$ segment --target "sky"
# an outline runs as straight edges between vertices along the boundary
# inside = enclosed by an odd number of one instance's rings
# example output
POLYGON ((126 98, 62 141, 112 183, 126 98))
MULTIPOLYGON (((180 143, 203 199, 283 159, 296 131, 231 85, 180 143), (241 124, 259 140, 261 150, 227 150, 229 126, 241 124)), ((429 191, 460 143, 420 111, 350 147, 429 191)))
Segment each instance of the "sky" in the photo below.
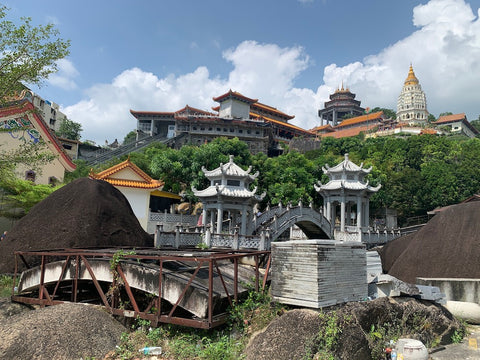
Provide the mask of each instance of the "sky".
POLYGON ((208 111, 217 104, 211 99, 232 89, 296 117, 290 123, 308 129, 320 125, 318 113, 333 92, 342 86, 351 90, 364 107, 382 107, 396 110, 397 100, 411 64, 426 96, 428 111, 437 117, 442 112, 465 113, 470 121, 480 118, 480 43, 479 0, 244 0, 240 1, 216 0, 81 0, 0 0, 8 9, 7 18, 16 21, 21 17, 31 17, 33 24, 54 23, 62 38, 71 40, 70 55, 58 62, 59 70, 40 86, 31 89, 43 98, 57 103, 69 119, 82 124, 82 140, 91 140, 100 145, 117 139, 121 142, 126 134, 136 128, 136 120, 129 111, 177 111, 186 105, 208 111))

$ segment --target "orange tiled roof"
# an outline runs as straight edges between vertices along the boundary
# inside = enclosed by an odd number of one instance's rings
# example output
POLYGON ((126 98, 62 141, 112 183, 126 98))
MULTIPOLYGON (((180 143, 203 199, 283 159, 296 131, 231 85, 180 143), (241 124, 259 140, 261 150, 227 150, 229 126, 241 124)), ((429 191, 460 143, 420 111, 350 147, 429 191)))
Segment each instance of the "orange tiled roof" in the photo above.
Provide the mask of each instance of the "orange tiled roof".
POLYGON ((280 111, 274 107, 257 102, 255 102, 255 103, 251 105, 254 109, 255 107, 269 111, 287 119, 292 119, 296 116, 292 115, 289 115, 281 111, 280 111))
POLYGON ((357 124, 359 124, 363 122, 369 121, 377 119, 382 118, 383 114, 382 110, 379 112, 371 113, 356 117, 347 119, 342 121, 339 125, 336 126, 336 128, 357 124))
POLYGON ((318 132, 324 131, 327 132, 331 132, 335 131, 331 125, 329 124, 325 124, 327 125, 319 126, 318 126, 309 130, 309 131, 317 133, 318 132))
POLYGON ((362 132, 373 128, 370 126, 365 125, 363 126, 359 126, 351 128, 343 129, 332 132, 321 134, 319 135, 322 137, 332 137, 337 138, 350 137, 358 135, 362 132))
POLYGON ((439 119, 434 123, 436 124, 452 122, 457 121, 462 121, 466 119, 465 113, 461 113, 459 114, 455 114, 443 116, 439 117, 439 119))
POLYGON ((128 159, 101 172, 97 174, 93 172, 93 170, 90 171, 89 177, 93 179, 103 180, 108 182, 113 185, 128 187, 148 189, 155 189, 163 187, 164 183, 163 181, 155 180, 133 163, 128 159), (126 168, 129 168, 133 171, 143 179, 143 181, 124 179, 119 179, 110 177, 114 174, 126 168))
MULTIPOLYGON (((312 131, 304 129, 294 125, 290 124, 286 122, 276 120, 265 116, 261 116, 261 118, 265 119, 266 121, 270 122, 287 127, 301 132, 310 134, 314 134, 312 131)), ((250 113, 251 116, 259 115, 253 113, 250 113)))

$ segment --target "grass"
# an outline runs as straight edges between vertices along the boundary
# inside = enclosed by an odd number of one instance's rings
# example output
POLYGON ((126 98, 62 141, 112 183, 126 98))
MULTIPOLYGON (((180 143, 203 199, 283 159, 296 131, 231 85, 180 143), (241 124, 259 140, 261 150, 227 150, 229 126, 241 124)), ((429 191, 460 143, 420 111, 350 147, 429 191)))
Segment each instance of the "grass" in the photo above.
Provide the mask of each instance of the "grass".
POLYGON ((8 275, 0 275, 0 297, 10 297, 12 293, 13 283, 13 277, 8 275))

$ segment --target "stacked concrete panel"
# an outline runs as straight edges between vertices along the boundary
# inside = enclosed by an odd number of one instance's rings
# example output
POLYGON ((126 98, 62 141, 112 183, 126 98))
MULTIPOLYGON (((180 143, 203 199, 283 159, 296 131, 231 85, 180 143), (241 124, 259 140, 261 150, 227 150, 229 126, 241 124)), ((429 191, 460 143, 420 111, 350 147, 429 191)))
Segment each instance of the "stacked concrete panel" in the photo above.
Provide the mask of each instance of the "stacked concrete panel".
POLYGON ((367 277, 366 250, 363 244, 356 242, 340 242, 329 240, 304 240, 300 241, 272 242, 272 279, 271 292, 274 300, 286 304, 316 308, 320 308, 350 301, 364 300, 368 296, 367 277))

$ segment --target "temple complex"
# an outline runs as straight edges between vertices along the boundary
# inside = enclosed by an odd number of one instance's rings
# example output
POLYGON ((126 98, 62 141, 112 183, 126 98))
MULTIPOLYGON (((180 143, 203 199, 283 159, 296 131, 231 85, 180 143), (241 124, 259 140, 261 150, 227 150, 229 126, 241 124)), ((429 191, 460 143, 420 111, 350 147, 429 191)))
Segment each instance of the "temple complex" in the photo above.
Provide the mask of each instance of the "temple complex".
POLYGON ((319 181, 315 188, 318 193, 324 198, 324 205, 323 214, 329 220, 331 224, 336 224, 337 219, 339 219, 339 226, 335 225, 335 239, 346 241, 361 241, 363 232, 369 230, 369 198, 380 189, 381 185, 374 187, 370 186, 365 178, 371 171, 371 167, 367 169, 363 168, 363 163, 359 166, 350 161, 347 154, 345 154, 345 160, 339 164, 331 168, 327 165, 321 169, 329 178, 328 183, 323 184, 319 181))
POLYGON ((343 84, 341 89, 337 89, 334 93, 330 95, 330 101, 324 102, 324 109, 318 111, 318 115, 322 121, 320 126, 324 126, 324 119, 326 125, 330 124, 335 127, 347 114, 351 117, 359 116, 364 113, 365 109, 360 106, 361 102, 355 99, 355 94, 351 93, 348 88, 344 89, 343 84))
POLYGON ((405 122, 412 125, 419 124, 425 124, 427 121, 429 113, 428 113, 425 93, 423 92, 419 81, 415 75, 412 65, 410 65, 409 72, 401 92, 398 98, 397 107, 397 120, 400 122, 405 122))
POLYGON ((188 106, 174 112, 161 112, 129 111, 137 120, 137 140, 148 137, 155 137, 159 139, 172 139, 175 148, 179 148, 185 144, 201 145, 209 142, 218 137, 238 138, 246 143, 253 154, 261 152, 270 155, 277 155, 283 152, 283 145, 288 143, 295 136, 314 137, 313 133, 289 123, 294 117, 275 108, 261 103, 256 99, 249 98, 237 92, 231 90, 224 94, 212 99, 220 105, 212 108, 213 112, 205 111, 188 106))

